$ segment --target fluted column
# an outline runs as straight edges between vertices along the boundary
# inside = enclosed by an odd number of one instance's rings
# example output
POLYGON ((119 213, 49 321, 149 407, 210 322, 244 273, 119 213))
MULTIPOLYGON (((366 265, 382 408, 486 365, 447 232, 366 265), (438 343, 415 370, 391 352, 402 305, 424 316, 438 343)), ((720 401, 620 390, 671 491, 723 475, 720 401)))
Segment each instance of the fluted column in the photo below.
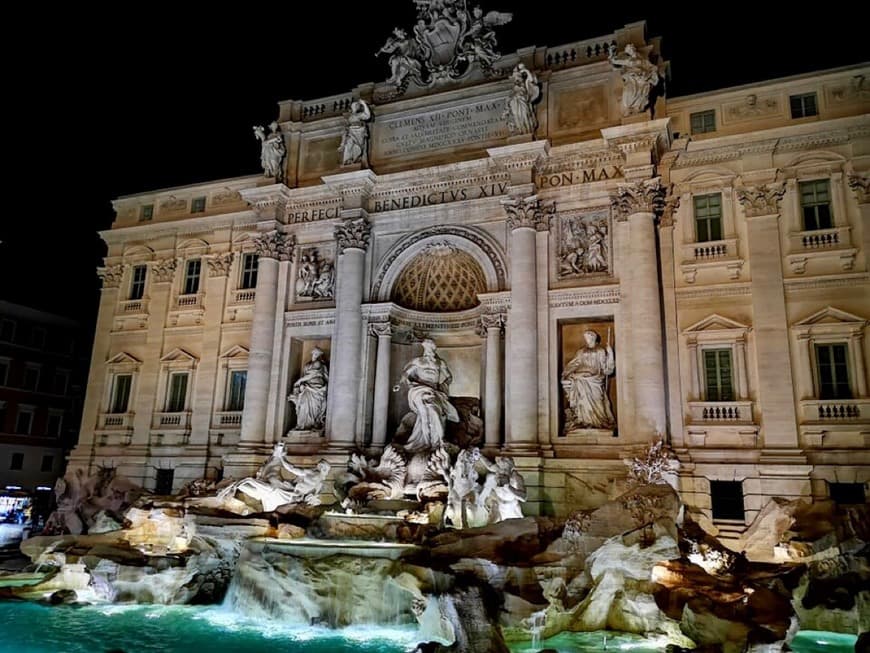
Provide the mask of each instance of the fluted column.
POLYGON ((486 340, 486 363, 485 368, 484 391, 485 402, 484 409, 485 445, 487 449, 493 449, 499 446, 501 437, 502 405, 502 368, 501 339, 505 318, 504 314, 486 314, 481 317, 480 331, 486 340))
POLYGON ((276 232, 260 235, 255 242, 257 254, 259 255, 256 292, 252 324, 245 399, 240 436, 242 445, 258 445, 266 442, 266 425, 275 328, 275 317, 277 306, 278 269, 280 260, 291 260, 296 237, 276 232))
POLYGON ((337 262, 336 305, 330 392, 334 393, 329 422, 328 436, 331 447, 350 448, 354 445, 361 373, 362 335, 362 305, 365 255, 370 236, 370 223, 363 217, 346 220, 335 228, 338 255, 337 262))
POLYGON ((618 219, 629 221, 629 248, 631 296, 630 302, 631 332, 633 350, 635 415, 635 436, 641 440, 647 440, 651 437, 664 436, 666 431, 666 410, 664 386, 664 355, 661 324, 661 295, 659 281, 655 225, 656 215, 664 207, 664 190, 658 178, 636 183, 620 185, 612 201, 618 219))
POLYGON ((376 448, 383 448, 386 442, 390 388, 391 347, 392 337, 392 325, 388 322, 369 324, 369 333, 377 338, 377 352, 373 411, 372 446, 376 448))
POLYGON ((519 452, 537 450, 538 404, 538 348, 536 230, 548 226, 553 206, 543 208, 538 197, 533 195, 528 197, 514 197, 501 201, 507 214, 507 221, 511 234, 510 260, 511 278, 511 304, 509 316, 511 335, 508 354, 511 359, 512 370, 519 371, 511 377, 509 404, 510 438, 506 445, 508 449, 519 452))

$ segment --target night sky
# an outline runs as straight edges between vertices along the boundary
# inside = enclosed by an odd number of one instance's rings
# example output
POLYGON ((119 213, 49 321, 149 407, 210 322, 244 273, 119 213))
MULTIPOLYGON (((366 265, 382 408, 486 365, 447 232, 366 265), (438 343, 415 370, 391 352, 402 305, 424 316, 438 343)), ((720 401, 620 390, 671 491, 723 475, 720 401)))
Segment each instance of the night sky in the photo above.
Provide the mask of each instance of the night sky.
MULTIPOLYGON (((98 10, 78 3, 51 10, 35 3, 23 12, 41 12, 6 27, 30 45, 5 52, 4 153, 14 181, 6 190, 0 228, 0 298, 72 316, 90 325, 95 320, 99 286, 94 272, 105 252, 96 230, 109 228, 113 217, 110 200, 121 195, 259 172, 259 147, 251 127, 275 119, 279 99, 309 99, 350 90, 358 83, 388 78, 387 57, 373 57, 396 25, 410 30, 415 20, 412 0, 374 0, 367 3, 246 3, 244 12, 204 5, 200 16, 150 3, 98 10), (295 17, 294 8, 303 6, 307 17, 295 17)), ((514 12, 514 21, 497 32, 502 53, 530 45, 553 46, 605 34, 627 23, 646 19, 649 36, 661 36, 664 54, 671 63, 670 97, 860 62, 869 59, 865 20, 858 12, 832 11, 822 3, 807 11, 781 2, 771 9, 757 4, 725 3, 720 16, 717 2, 697 2, 693 15, 655 8, 657 3, 598 3, 486 0, 482 8, 514 12)))

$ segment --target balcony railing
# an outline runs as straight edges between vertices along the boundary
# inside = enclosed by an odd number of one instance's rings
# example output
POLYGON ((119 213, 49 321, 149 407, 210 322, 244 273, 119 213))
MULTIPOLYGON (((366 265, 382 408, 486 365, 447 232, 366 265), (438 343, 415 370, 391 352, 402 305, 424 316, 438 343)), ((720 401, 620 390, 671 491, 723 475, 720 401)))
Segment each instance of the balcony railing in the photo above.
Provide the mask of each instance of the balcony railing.
POLYGON ((185 295, 179 295, 177 299, 177 306, 180 308, 195 308, 201 306, 202 302, 202 294, 187 294, 185 295))
POLYGON ((242 411, 223 411, 215 413, 214 423, 217 427, 230 428, 240 428, 242 419, 242 411))
POLYGON ((709 423, 716 424, 737 423, 752 424, 752 401, 716 402, 705 402, 689 402, 689 406, 692 423, 709 423))
POLYGON ((163 412, 155 413, 153 417, 152 429, 157 429, 166 431, 169 430, 173 431, 186 430, 190 429, 190 411, 182 412, 163 412))
POLYGON ((141 299, 135 300, 128 300, 120 302, 119 312, 125 314, 141 314, 147 312, 147 306, 145 300, 141 299))
POLYGON ((97 431, 123 431, 132 429, 134 413, 129 412, 125 413, 100 413, 98 418, 97 431))
POLYGON ((850 226, 842 226, 828 229, 812 230, 789 233, 790 251, 794 253, 819 250, 850 248, 850 226))
POLYGON ((256 290, 252 288, 253 289, 242 289, 233 291, 232 304, 249 304, 254 302, 256 294, 256 290))
POLYGON ((801 402, 801 414, 804 422, 843 423, 866 422, 870 421, 870 399, 814 400, 806 400, 801 402))
POLYGON ((737 240, 732 238, 723 240, 702 242, 683 243, 683 255, 684 263, 698 263, 713 262, 722 259, 735 259, 737 256, 737 240))

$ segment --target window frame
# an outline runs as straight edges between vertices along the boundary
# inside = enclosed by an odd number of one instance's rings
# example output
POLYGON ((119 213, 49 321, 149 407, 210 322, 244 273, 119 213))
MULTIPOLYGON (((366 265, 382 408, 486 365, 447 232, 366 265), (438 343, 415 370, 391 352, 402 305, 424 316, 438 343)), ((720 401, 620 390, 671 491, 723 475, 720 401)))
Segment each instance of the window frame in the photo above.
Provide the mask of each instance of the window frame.
POLYGON ((819 115, 818 94, 814 91, 795 94, 789 95, 790 119, 799 119, 811 117, 819 115), (806 100, 812 99, 812 113, 807 113, 806 100), (798 102, 800 107, 800 115, 795 115, 795 103, 798 102))
POLYGON ((25 456, 23 452, 12 452, 10 458, 9 467, 9 471, 24 471, 24 464, 25 456), (15 464, 16 460, 20 461, 18 465, 15 464))
POLYGON ((52 472, 54 468, 55 456, 52 454, 43 454, 41 459, 40 470, 41 473, 48 473, 52 472), (49 462, 46 470, 46 463, 47 459, 49 462))
POLYGON ((198 196, 191 199, 190 209, 190 213, 194 214, 206 212, 207 200, 207 196, 198 196))
POLYGON ((9 374, 12 364, 12 359, 4 356, 5 357, 0 357, 0 387, 8 387, 9 374))
POLYGON ((22 374, 21 381, 21 389, 32 392, 38 392, 41 378, 41 365, 36 363, 25 363, 22 374), (35 380, 32 387, 28 384, 28 372, 35 372, 35 380))
POLYGON ((36 411, 36 407, 32 405, 20 404, 17 408, 14 427, 14 434, 19 435, 32 435, 36 411), (22 415, 29 415, 29 420, 27 430, 23 432, 19 427, 19 421, 22 415))
POLYGON ((115 415, 128 414, 130 407, 130 399, 132 395, 133 374, 129 372, 123 372, 112 375, 110 394, 110 400, 107 413, 115 415), (117 410, 118 400, 118 381, 122 378, 129 379, 126 389, 126 394, 124 402, 124 410, 117 410))
POLYGON ((168 373, 166 394, 163 413, 181 413, 188 410, 191 381, 191 373, 187 370, 175 370, 168 373), (175 380, 184 378, 183 388, 183 392, 179 402, 179 397, 173 396, 176 391, 175 380))
POLYGON ((254 252, 243 252, 240 258, 240 274, 238 290, 256 289, 259 269, 259 256, 254 252), (245 263, 249 260, 253 261, 252 265, 249 270, 245 263))
POLYGON ((63 434, 63 424, 65 415, 65 411, 56 409, 49 409, 45 423, 45 433, 46 437, 51 437, 60 438, 63 434), (53 418, 58 418, 58 425, 55 433, 52 433, 49 427, 53 418))
POLYGON ((153 220, 154 214, 154 204, 148 204, 140 206, 139 217, 138 222, 148 222, 153 220))
POLYGON ((202 259, 198 257, 185 260, 184 274, 182 280, 182 295, 195 295, 199 293, 201 289, 202 279, 202 259))
POLYGON ((712 242, 719 242, 725 239, 725 228, 723 214, 723 197, 721 192, 716 192, 712 193, 693 194, 692 199, 692 212, 695 240, 693 241, 697 243, 712 242), (699 212, 699 200, 707 200, 708 202, 706 209, 710 210, 709 199, 714 197, 718 197, 718 215, 700 218, 698 214, 699 212), (714 220, 718 220, 719 238, 713 238, 711 225, 714 220), (710 237, 701 239, 700 226, 702 223, 706 224, 706 228, 710 237))
POLYGON ((800 219, 801 231, 818 231, 832 229, 836 226, 834 213, 833 198, 830 178, 815 178, 815 179, 798 180, 798 200, 800 208, 800 219), (817 187, 823 183, 827 194, 827 202, 821 202, 817 200, 810 203, 804 203, 805 194, 804 189, 813 184, 813 194, 816 198, 818 194, 817 187), (818 211, 819 207, 827 207, 827 226, 821 226, 820 216, 818 211), (813 217, 816 222, 816 226, 810 226, 807 221, 807 209, 813 209, 813 217))
POLYGON ((8 318, 0 318, 0 342, 14 343, 17 331, 17 323, 15 320, 8 318), (8 338, 3 334, 8 330, 9 330, 8 338))
POLYGON ((735 380, 734 357, 733 347, 710 345, 700 347, 704 372, 704 401, 723 402, 733 402, 737 400, 735 391, 736 385, 735 380), (722 397, 723 392, 722 383, 723 377, 720 362, 720 354, 727 354, 728 362, 728 381, 730 393, 730 397, 726 398, 722 397), (715 392, 712 391, 709 382, 709 369, 707 365, 709 360, 708 355, 712 353, 717 354, 715 358, 715 365, 717 384, 715 392), (716 397, 712 397, 715 393, 716 397))
POLYGON ((225 412, 240 412, 244 410, 245 397, 247 381, 247 369, 228 369, 226 394, 225 397, 225 412), (241 395, 238 401, 233 401, 237 398, 234 389, 233 379, 243 374, 244 378, 241 384, 241 395))
POLYGON ((690 130, 690 135, 698 135, 716 132, 716 113, 715 109, 709 109, 696 112, 691 112, 689 116, 690 130), (699 129, 696 129, 696 118, 699 124, 699 129), (712 125, 710 126, 707 120, 710 117, 712 125))
POLYGON ((745 523, 746 517, 746 494, 743 480, 724 480, 710 479, 710 506, 712 519, 715 521, 737 521, 745 523), (720 493, 715 492, 716 487, 723 487, 726 485, 733 486, 739 486, 740 494, 740 516, 735 513, 727 515, 716 515, 717 502, 722 509, 721 502, 732 503, 736 509, 737 502, 736 497, 731 497, 723 498, 720 493))
POLYGON ((144 299, 148 276, 148 267, 146 263, 136 264, 131 266, 130 282, 128 296, 128 301, 134 301, 144 299), (142 270, 142 276, 141 280, 137 280, 137 272, 142 270))

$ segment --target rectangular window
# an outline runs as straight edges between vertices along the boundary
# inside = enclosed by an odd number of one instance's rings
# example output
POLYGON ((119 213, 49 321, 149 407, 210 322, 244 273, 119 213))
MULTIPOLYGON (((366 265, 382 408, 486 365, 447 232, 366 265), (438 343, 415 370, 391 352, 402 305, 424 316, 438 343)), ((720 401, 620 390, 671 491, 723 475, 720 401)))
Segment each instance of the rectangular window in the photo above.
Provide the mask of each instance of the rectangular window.
POLYGON ((201 259, 191 259, 193 260, 188 260, 186 265, 183 289, 183 294, 187 295, 196 294, 199 290, 201 271, 201 259))
POLYGON ((147 265, 137 265, 132 268, 132 273, 129 300, 136 300, 141 299, 144 295, 145 285, 147 273, 147 265))
POLYGON ((189 374, 186 372, 170 373, 166 407, 166 412, 181 412, 185 410, 187 388, 189 374))
POLYGON ((40 472, 50 472, 53 470, 54 462, 54 455, 44 455, 42 458, 40 472))
POLYGON ((9 470, 23 470, 24 454, 22 453, 13 453, 11 457, 10 465, 9 470))
POLYGON ((49 414, 46 421, 46 436, 53 437, 60 437, 62 431, 63 413, 53 412, 52 410, 49 414))
POLYGON ((32 327, 30 334, 30 346, 36 349, 40 349, 44 348, 46 339, 46 332, 44 328, 38 327, 32 327))
POLYGON ((798 94, 790 96, 791 117, 794 119, 818 115, 816 97, 815 93, 798 94))
POLYGON ((696 229, 697 242, 702 242, 717 241, 722 239, 722 211, 721 194, 717 193, 715 194, 703 195, 694 197, 694 213, 696 229))
POLYGON ((246 384, 247 371, 230 371, 227 405, 227 411, 239 411, 243 410, 246 384))
POLYGON ((150 204, 148 205, 144 205, 140 207, 139 221, 142 222, 151 221, 153 218, 154 204, 150 204))
POLYGON ((252 289, 256 287, 258 266, 258 255, 251 253, 243 254, 242 261, 242 273, 240 287, 242 289, 252 289))
POLYGON ((716 132, 715 114, 715 110, 709 110, 690 114, 691 134, 699 134, 712 132, 716 132))
POLYGON ((865 487, 863 483, 843 483, 829 482, 829 493, 831 500, 838 504, 845 505, 849 505, 862 504, 866 503, 866 498, 865 487))
POLYGON ((169 495, 172 493, 174 477, 174 469, 156 469, 156 478, 155 493, 158 495, 169 495))
POLYGON ((2 319, 0 322, 0 341, 9 342, 13 342, 14 340, 16 328, 16 324, 13 320, 7 319, 2 319))
POLYGON ((816 344, 815 349, 820 399, 851 399, 852 395, 849 382, 847 357, 848 353, 848 345, 844 343, 835 343, 833 344, 816 344))
POLYGON ((197 197, 192 199, 191 204, 191 213, 200 213, 205 211, 206 203, 206 197, 197 197))
POLYGON ((734 481, 710 481, 711 491, 711 499, 713 519, 736 520, 744 521, 745 517, 743 499, 742 482, 734 481))
POLYGON ((65 370, 56 370, 52 382, 52 393, 59 395, 65 395, 67 391, 69 379, 69 372, 65 370))
POLYGON ((0 386, 6 386, 8 382, 8 375, 10 364, 10 359, 2 358, 0 361, 0 386))
POLYGON ((732 353, 730 349, 703 349, 706 390, 706 401, 734 401, 732 374, 732 353))
POLYGON ((22 388, 26 390, 36 391, 39 384, 40 370, 38 366, 32 365, 26 365, 24 371, 22 388))
POLYGON ((15 433, 22 435, 30 435, 33 421, 33 409, 28 407, 19 407, 15 427, 15 433))
POLYGON ((829 180, 824 179, 799 183, 801 204, 804 222, 804 230, 831 229, 833 225, 831 210, 830 187, 829 180))
POLYGON ((110 413, 119 414, 128 412, 128 408, 132 382, 132 374, 120 374, 114 376, 112 390, 111 394, 110 413))

